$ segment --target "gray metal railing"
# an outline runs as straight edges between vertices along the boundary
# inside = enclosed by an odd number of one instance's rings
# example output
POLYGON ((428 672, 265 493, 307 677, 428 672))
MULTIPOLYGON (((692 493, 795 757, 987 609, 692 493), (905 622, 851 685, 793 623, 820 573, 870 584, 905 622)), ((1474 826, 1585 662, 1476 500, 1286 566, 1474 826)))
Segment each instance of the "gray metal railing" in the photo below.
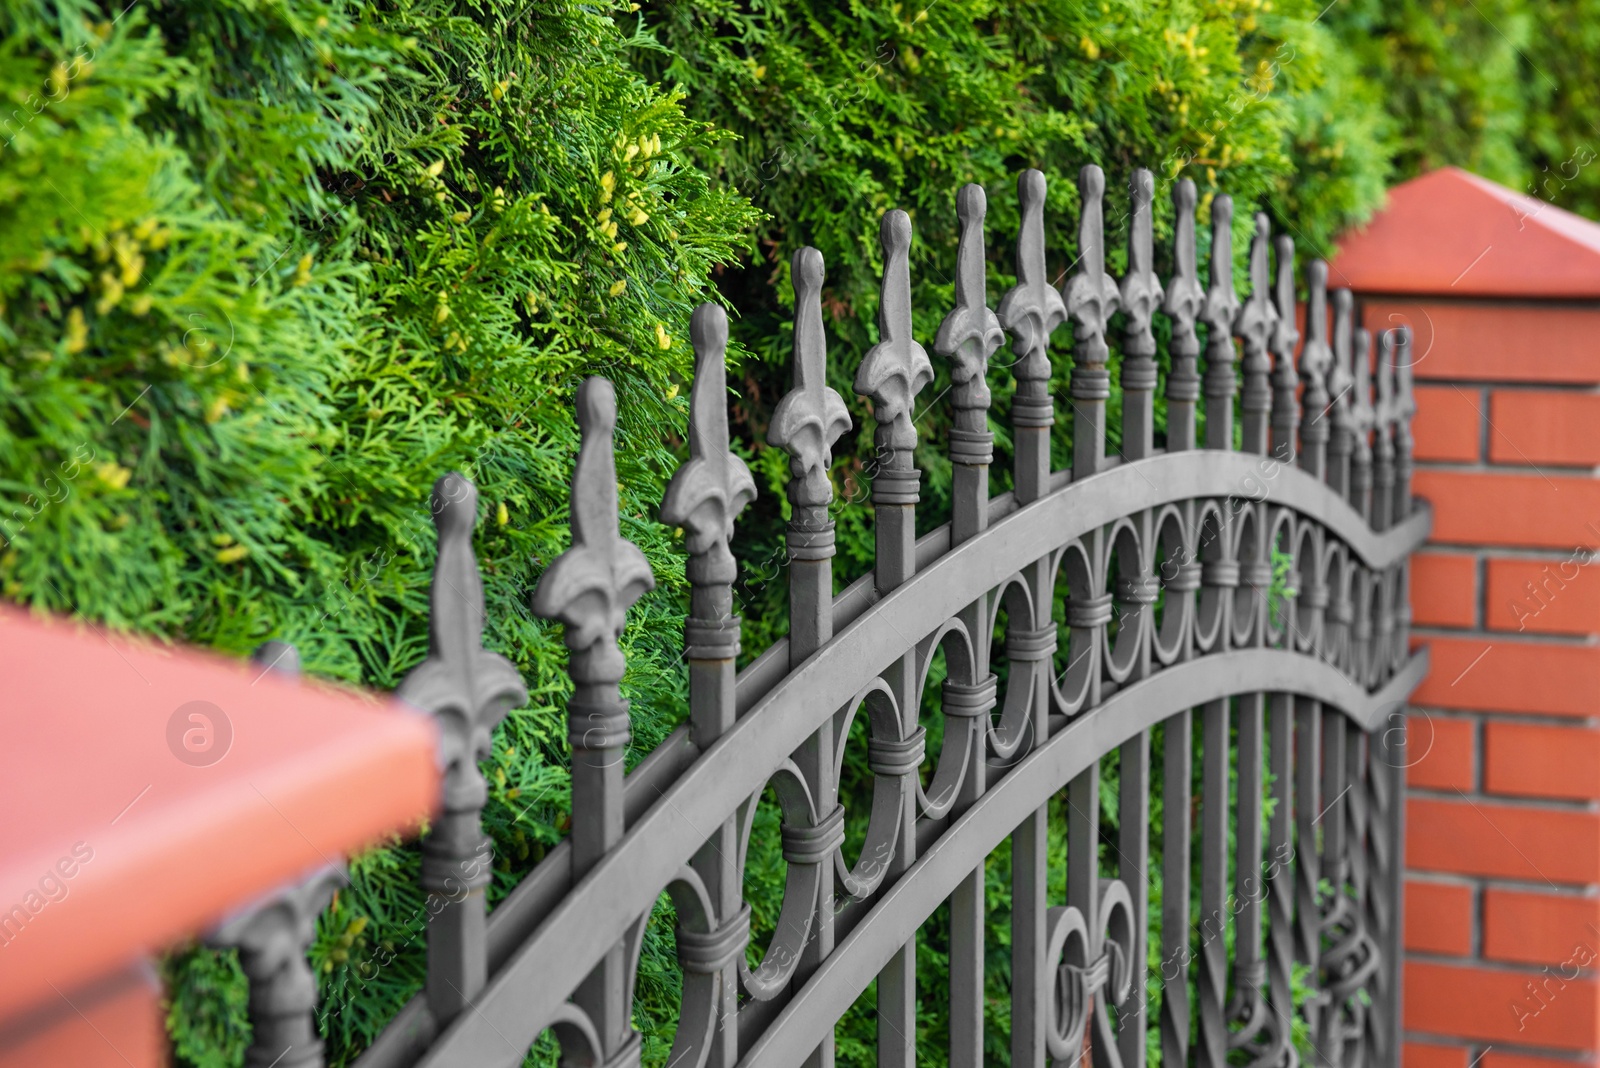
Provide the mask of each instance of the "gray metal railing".
MULTIPOLYGON (((1100 169, 1080 175, 1079 260, 1061 292, 1046 281, 1043 174, 1021 175, 1016 285, 993 312, 985 305, 984 190, 962 189, 954 306, 932 342, 951 370, 952 520, 917 539, 914 402, 933 370, 912 330, 908 216, 884 215, 880 340, 862 360, 854 386, 874 404, 873 573, 833 596, 832 447, 852 421, 826 379, 820 252, 796 253, 793 389, 777 408, 768 441, 790 455, 789 634, 741 671, 730 537, 756 485, 728 444, 725 312, 709 303, 695 311, 690 458, 668 486, 661 517, 686 531, 691 602, 685 634, 691 720, 625 775, 630 728, 618 642, 628 609, 654 582, 642 553, 618 534, 611 383, 592 377, 579 390, 580 450, 572 487, 572 547, 549 567, 532 598, 537 614, 564 623, 574 690, 567 709, 573 758, 571 832, 488 917, 481 759, 495 722, 527 694, 509 663, 482 649, 483 601, 471 548, 476 491, 448 474, 433 492, 439 538, 430 655, 400 691, 444 726, 446 809, 424 844, 423 884, 429 894, 428 983, 359 1062, 365 1067, 517 1065, 545 1031, 554 1031, 566 1063, 623 1067, 641 1059, 630 1007, 645 927, 663 890, 675 904, 682 991, 672 1068, 833 1064, 835 1024, 876 979, 877 1063, 912 1066, 920 1043, 946 1043, 954 1067, 984 1060, 987 856, 1010 839, 1010 1063, 1074 1062, 1090 1050, 1096 1068, 1143 1068, 1150 1028, 1166 1066, 1297 1065, 1294 1019, 1305 1020, 1315 1061, 1338 1066, 1398 1065, 1404 704, 1427 664, 1409 651, 1406 568, 1431 519, 1410 497, 1412 398, 1408 333, 1380 334, 1375 370, 1347 290, 1333 293, 1331 332, 1325 264, 1312 262, 1298 368, 1293 243, 1256 216, 1247 300, 1234 293, 1229 197, 1214 200, 1209 287, 1198 278, 1193 183, 1175 184, 1175 275, 1163 286, 1152 269, 1152 175, 1132 175, 1127 277, 1105 273, 1100 169), (749 961, 751 910, 741 897, 755 802, 770 787, 782 808, 783 905, 762 960, 749 961), (949 1035, 918 1035, 918 927, 949 902, 949 1035), (992 497, 989 359, 1009 336, 1016 357, 1009 413, 1014 491, 992 497), (839 774, 854 717, 865 716, 872 784, 858 859, 847 859, 839 774), (1052 471, 1049 339, 1071 319, 1074 436, 1071 469, 1052 471), (1121 310, 1122 453, 1105 455, 1110 316, 1121 310), (1170 320, 1166 448, 1155 447, 1156 313, 1170 320), (1101 761, 1116 751, 1119 815, 1109 865, 1101 860, 1101 761), (933 747, 918 720, 931 664, 943 650, 942 739, 933 747), (1065 792, 1065 894, 1049 878, 1050 804, 1065 792), (1152 870, 1152 798, 1161 798, 1159 866, 1152 870), (1145 982, 1155 942, 1160 980, 1145 982)), ((268 1064, 310 1033, 279 1016, 258 1031, 250 1063, 268 1064)), ((300 952, 331 876, 287 899, 300 952)), ((303 974, 278 962, 275 981, 297 983, 293 1013, 307 1012, 303 974)))

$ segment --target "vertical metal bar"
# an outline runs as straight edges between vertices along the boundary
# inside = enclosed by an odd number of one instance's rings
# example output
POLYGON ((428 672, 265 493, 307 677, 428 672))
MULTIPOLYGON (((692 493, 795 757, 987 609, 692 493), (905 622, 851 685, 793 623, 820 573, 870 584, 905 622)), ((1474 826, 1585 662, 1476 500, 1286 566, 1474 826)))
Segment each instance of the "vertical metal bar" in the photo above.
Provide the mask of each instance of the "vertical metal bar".
POLYGON ((1266 976, 1261 952, 1262 944, 1262 789, 1264 694, 1251 692, 1237 698, 1238 713, 1237 746, 1237 826, 1235 832, 1234 906, 1235 926, 1233 981, 1233 997, 1227 1017, 1237 1027, 1229 1042, 1234 1049, 1253 1045, 1266 1022, 1264 1001, 1266 976))
MULTIPOLYGON (((1349 877, 1349 852, 1346 807, 1349 802, 1348 793, 1346 747, 1347 735, 1344 715, 1327 708, 1323 714, 1322 729, 1323 751, 1321 790, 1323 805, 1318 819, 1322 835, 1320 863, 1321 874, 1333 884, 1327 897, 1322 903, 1323 918, 1318 923, 1318 938, 1331 917, 1336 915, 1347 895, 1346 883, 1349 877)), ((1330 1002, 1322 1006, 1312 1040, 1319 1063, 1329 1068, 1342 1063, 1342 1038, 1338 1032, 1342 1006, 1330 1002)))
MULTIPOLYGON (((663 522, 685 528, 690 555, 686 570, 691 586, 690 611, 685 624, 685 649, 689 665, 691 737, 701 750, 708 748, 733 726, 736 714, 735 689, 736 660, 740 649, 740 619, 733 611, 732 585, 738 569, 728 543, 738 514, 755 496, 755 485, 746 464, 731 451, 727 419, 728 394, 725 373, 727 315, 720 305, 705 303, 696 308, 691 320, 691 339, 696 355, 689 432, 690 458, 676 473, 666 489, 661 511, 663 522)), ((737 821, 731 818, 716 829, 691 862, 708 890, 718 927, 736 921, 744 904, 737 860, 739 846, 737 821)), ((737 961, 728 961, 718 976, 717 1027, 708 1062, 711 1068, 730 1068, 738 1061, 737 994, 737 961)), ((824 778, 815 784, 818 805, 830 807, 833 791, 827 777, 831 763, 831 744, 821 773, 824 778)), ((813 944, 824 939, 823 952, 831 948, 831 926, 813 933, 813 944)), ((831 890, 831 866, 819 865, 831 890)))
MULTIPOLYGON (((1043 1068, 1046 1058, 1047 997, 1053 988, 1047 976, 1048 963, 1044 958, 1048 901, 1048 807, 1042 806, 1025 818, 1012 835, 1012 947, 1011 1064, 1017 1068, 1043 1068)), ((1007 633, 1007 653, 1012 666, 1012 685, 1018 685, 1018 672, 1028 672, 1030 723, 1037 746, 1049 737, 1049 680, 1057 633, 1047 600, 1037 600, 1044 622, 1032 631, 1024 628, 1019 620, 1007 633)), ((1034 588, 1047 588, 1052 576, 1046 560, 1030 566, 1027 577, 1034 588)))
POLYGON ((1229 701, 1210 701, 1202 706, 1201 884, 1197 995, 1198 1041, 1196 1052, 1198 1068, 1225 1068, 1229 1037, 1225 1009, 1227 985, 1227 951, 1225 930, 1228 919, 1228 860, 1227 853, 1229 816, 1229 701))
MULTIPOLYGON (((1301 698, 1296 703, 1295 728, 1295 807, 1296 839, 1294 863, 1296 936, 1295 960, 1315 975, 1320 962, 1320 845, 1318 841, 1322 795, 1320 787, 1322 724, 1323 712, 1319 702, 1301 698)), ((1316 1021, 1307 1019, 1315 1034, 1316 1021)))
MULTIPOLYGON (((1369 859, 1372 844, 1368 837, 1371 802, 1371 784, 1365 774, 1367 763, 1366 734, 1356 723, 1347 720, 1346 755, 1348 793, 1346 811, 1349 827, 1350 882, 1352 903, 1361 926, 1369 935, 1376 936, 1376 917, 1371 893, 1369 859)), ((1362 1033, 1358 1039, 1367 1056, 1374 1052, 1377 1037, 1374 1016, 1382 996, 1381 975, 1375 974, 1365 986, 1372 1003, 1362 1033)))
POLYGON ((1381 945, 1386 973, 1386 1011, 1383 1023, 1387 1030, 1387 1063, 1383 1068, 1399 1068, 1402 1047, 1403 956, 1405 797, 1405 769, 1408 765, 1406 731, 1401 729, 1385 732, 1386 767, 1384 773, 1388 783, 1389 799, 1385 822, 1387 832, 1388 862, 1384 891, 1388 914, 1387 923, 1381 945))
POLYGON ((1172 195, 1175 215, 1174 244, 1175 272, 1166 289, 1161 309, 1171 322, 1170 360, 1171 366, 1167 384, 1167 450, 1174 451, 1193 449, 1196 439, 1196 421, 1195 404, 1201 394, 1197 363, 1199 344, 1195 329, 1196 317, 1204 306, 1205 293, 1198 280, 1195 232, 1196 189, 1192 180, 1185 178, 1174 184, 1172 195))
MULTIPOLYGON (((1192 774, 1192 712, 1186 708, 1167 720, 1163 730, 1162 916, 1161 923, 1162 955, 1160 1033, 1163 1068, 1187 1068, 1190 1056, 1191 1024, 1188 979, 1193 954, 1190 913, 1192 774)), ((1185 178, 1173 185, 1175 271, 1167 286, 1162 309, 1171 322, 1170 369, 1167 385, 1167 451, 1183 451, 1195 448, 1197 437, 1196 403, 1202 390, 1197 360, 1201 349, 1194 325, 1206 305, 1206 293, 1198 277, 1195 224, 1196 190, 1192 180, 1185 178)), ((1168 574, 1168 611, 1175 610, 1172 574, 1168 574)), ((1192 630, 1182 655, 1185 660, 1192 653, 1192 630)), ((1178 566, 1198 566, 1198 560, 1177 561, 1178 566)), ((1178 595, 1192 600, 1192 593, 1178 595)))
POLYGON ((1118 828, 1118 877, 1129 889, 1134 906, 1133 957, 1131 963, 1134 985, 1128 1001, 1118 1012, 1118 1045, 1123 1068, 1144 1068, 1148 1014, 1147 995, 1147 965, 1149 930, 1149 865, 1150 773, 1149 731, 1143 731, 1120 748, 1118 828))
POLYGON ((1294 741, 1296 699, 1288 694, 1274 693, 1269 700, 1271 790, 1274 803, 1270 819, 1266 883, 1268 903, 1267 970, 1269 1006, 1280 1038, 1286 1042, 1292 1033, 1294 1012, 1292 979, 1295 956, 1293 847, 1295 790, 1294 741))
MULTIPOLYGON (((1227 972, 1228 957, 1225 930, 1228 921, 1229 731, 1229 701, 1225 699, 1202 705, 1201 908, 1197 994, 1198 1042, 1196 1053, 1199 1068, 1224 1068, 1229 1038, 1226 1014, 1227 972)), ((1210 263, 1210 282, 1202 317, 1207 326, 1206 366, 1201 384, 1206 403, 1205 448, 1227 451, 1233 448, 1233 402, 1236 383, 1232 329, 1240 307, 1233 283, 1231 197, 1217 196, 1212 205, 1213 242, 1210 263)), ((1205 560, 1202 571, 1203 597, 1209 592, 1223 601, 1217 649, 1227 648, 1231 623, 1229 610, 1238 580, 1237 564, 1219 545, 1217 561, 1205 560)), ((1231 543, 1231 523, 1225 507, 1221 537, 1231 543)))
POLYGON ((1402 327, 1397 330, 1396 346, 1393 353, 1393 373, 1395 377, 1395 392, 1392 415, 1395 468, 1394 496, 1391 517, 1396 523, 1410 515, 1414 443, 1411 422, 1417 410, 1414 391, 1413 356, 1412 352, 1413 338, 1410 328, 1402 327))
MULTIPOLYGON (((987 203, 981 185, 969 184, 958 193, 957 212, 961 227, 956 278, 956 307, 942 323, 933 348, 952 361, 954 425, 951 432, 951 457, 954 469, 952 544, 958 544, 983 531, 987 526, 988 466, 992 457, 992 437, 986 425, 990 394, 986 384, 987 360, 1004 338, 997 317, 986 307, 983 223, 987 203)), ((953 1068, 975 1068, 982 1063, 984 1006, 985 864, 980 862, 958 885, 951 898, 950 1005, 950 1063, 953 1068)), ((953 686, 946 682, 946 745, 966 745, 969 762, 952 816, 977 802, 985 788, 988 712, 995 702, 988 672, 987 644, 980 643, 977 668, 981 683, 962 694, 961 716, 953 716, 953 686)), ((987 601, 981 600, 961 613, 974 634, 988 625, 987 601)))
POLYGON ((1117 309, 1121 297, 1117 285, 1104 269, 1103 203, 1104 177, 1100 167, 1090 164, 1080 169, 1079 188, 1081 206, 1078 245, 1078 270, 1067 280, 1063 295, 1069 316, 1073 320, 1074 360, 1069 386, 1074 412, 1072 477, 1077 480, 1098 472, 1104 466, 1106 430, 1105 411, 1110 392, 1110 377, 1106 365, 1109 351, 1105 336, 1111 314, 1117 309))
MULTIPOLYGON (((789 655, 791 671, 832 638, 834 526, 828 509, 833 497, 829 474, 832 444, 852 424, 842 398, 826 384, 826 342, 819 300, 826 268, 820 251, 806 246, 793 254, 791 276, 795 290, 793 388, 776 407, 767 442, 790 453, 790 518, 786 538, 789 567, 789 655)), ((835 738, 833 718, 828 718, 794 756, 823 816, 837 804, 838 783, 834 779, 835 738)), ((834 941, 835 875, 831 858, 819 866, 819 892, 812 919, 812 934, 803 949, 793 980, 803 984, 832 951, 834 941)), ((808 1061, 812 1068, 828 1068, 834 1060, 834 1044, 831 1032, 808 1061)), ((737 983, 724 983, 722 1011, 737 1016, 737 983)))
MULTIPOLYGON (((534 614, 564 622, 574 691, 569 703, 569 739, 573 747, 571 840, 574 882, 580 879, 623 837, 623 758, 631 734, 626 704, 618 689, 625 668, 613 621, 655 584, 648 563, 638 548, 620 537, 612 434, 616 423, 616 397, 610 381, 591 376, 579 388, 577 403, 582 442, 573 480, 571 515, 573 545, 546 569, 532 597, 534 614)), ((593 1022, 608 1062, 639 1041, 631 1026, 631 988, 625 944, 618 942, 579 987, 573 998, 593 1022)))
MULTIPOLYGON (((1386 1061, 1380 1068, 1398 1068, 1401 1055, 1401 1028, 1403 957, 1405 797, 1405 770, 1408 766, 1406 716, 1403 707, 1380 737, 1382 758, 1379 778, 1387 796, 1382 819, 1386 852, 1380 898, 1386 910, 1379 943, 1384 956, 1385 994, 1386 1061)), ((1399 407, 1396 425, 1396 476, 1394 518, 1397 523, 1409 517, 1412 509, 1411 489, 1413 444, 1412 421, 1416 413, 1413 379, 1412 332, 1406 329, 1397 352, 1399 407)), ((1401 630, 1397 638, 1397 661, 1408 654, 1411 609, 1405 562, 1395 585, 1401 630)))
MULTIPOLYGON (((879 315, 880 341, 865 356, 854 381, 857 392, 873 398, 876 429, 877 465, 872 486, 875 532, 875 586, 885 594, 911 578, 915 570, 915 514, 920 476, 911 459, 917 437, 911 417, 915 396, 932 378, 931 364, 912 332, 909 274, 911 223, 904 211, 894 210, 884 215, 879 234, 884 258, 879 315)), ((878 1030, 879 1064, 887 1068, 913 1068, 916 1049, 915 937, 902 946, 880 974, 878 986, 878 1030)), ((900 709, 903 735, 908 736, 916 729, 918 716, 915 650, 911 648, 884 675, 900 709)), ((896 877, 915 862, 917 802, 915 776, 907 776, 903 789, 900 830, 889 876, 896 877)))
MULTIPOLYGON (((1153 270, 1152 209, 1154 182, 1150 171, 1140 169, 1131 176, 1128 272, 1120 286, 1120 302, 1125 314, 1122 350, 1123 426, 1122 449, 1125 460, 1136 462, 1153 453, 1153 392, 1157 383, 1156 344, 1151 327, 1152 316, 1163 294, 1153 270)), ((1119 779, 1118 876, 1130 891, 1134 909, 1133 952, 1134 991, 1118 1015, 1118 1044, 1123 1068, 1144 1068, 1148 1015, 1146 971, 1150 924, 1149 907, 1150 730, 1141 731, 1121 747, 1119 779)), ((1139 644, 1129 682, 1145 677, 1150 670, 1156 579, 1146 571, 1137 576, 1124 576, 1119 599, 1130 605, 1122 624, 1137 627, 1139 644)), ((1140 567, 1153 564, 1155 535, 1152 513, 1147 509, 1138 517, 1142 544, 1151 556, 1140 567)))
POLYGON ((1160 1018, 1162 1068, 1187 1068, 1190 1043, 1190 1018, 1188 998, 1188 974, 1192 953, 1190 936, 1190 824, 1192 801, 1192 714, 1184 709, 1167 720, 1163 729, 1162 918, 1162 994, 1160 1018))
POLYGON ((1100 801, 1099 797, 1100 765, 1097 759, 1070 781, 1068 788, 1067 903, 1082 913, 1091 938, 1098 929, 1099 881, 1099 854, 1100 801))
MULTIPOLYGON (((1011 1064, 1023 1068, 1042 1068, 1046 1059, 1046 1019, 1044 991, 1048 989, 1044 951, 1048 862, 1047 810, 1042 808, 1029 814, 1012 834, 1012 969, 1011 1064)), ((1046 675, 1041 671, 1037 689, 1042 691, 1046 675)))
MULTIPOLYGON (((1055 414, 1048 388, 1050 370, 1048 347, 1051 332, 1067 319, 1061 294, 1049 284, 1044 256, 1043 209, 1047 184, 1041 171, 1027 170, 1018 179, 1020 223, 1016 253, 1017 283, 1005 296, 997 310, 998 321, 1012 335, 1016 384, 1011 411, 1015 461, 1014 482, 1018 503, 1027 504, 1043 496, 1050 477, 1050 441, 1055 414)), ((1047 998, 1053 990, 1043 956, 1047 907, 1048 808, 1042 807, 1028 816, 1013 833, 1012 1000, 1011 1058, 1014 1068, 1044 1068, 1047 998)), ((1015 672, 1022 667, 1024 650, 1032 665, 1031 722, 1036 746, 1048 737, 1049 664, 1056 644, 1056 627, 1050 616, 1050 596, 1054 576, 1044 560, 1025 568, 1038 617, 1031 622, 1013 621, 1007 644, 1015 672)))

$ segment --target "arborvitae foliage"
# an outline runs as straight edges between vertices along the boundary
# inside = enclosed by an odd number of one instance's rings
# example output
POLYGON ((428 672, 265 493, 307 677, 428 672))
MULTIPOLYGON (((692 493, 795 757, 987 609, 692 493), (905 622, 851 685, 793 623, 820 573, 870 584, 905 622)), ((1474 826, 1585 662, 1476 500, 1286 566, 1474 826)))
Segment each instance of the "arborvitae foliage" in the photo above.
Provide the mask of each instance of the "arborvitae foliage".
MULTIPOLYGON (((241 654, 269 636, 296 642, 310 672, 388 689, 425 653, 426 590, 434 543, 426 497, 433 479, 454 468, 477 481, 486 514, 477 542, 489 603, 488 642, 517 662, 534 696, 497 734, 486 820, 501 860, 491 898, 498 899, 560 836, 567 793, 560 634, 530 618, 525 598, 543 563, 567 544, 566 495, 577 438, 570 405, 581 374, 610 374, 623 398, 618 455, 626 533, 649 552, 663 590, 634 614, 628 642, 639 751, 652 747, 680 717, 678 556, 654 511, 675 456, 661 429, 685 423, 686 314, 707 293, 706 272, 745 249, 756 214, 742 198, 717 191, 691 160, 719 136, 630 69, 628 45, 603 5, 281 3, 17 3, 0 13, 0 83, 15 104, 0 167, 0 478, 6 542, 0 573, 7 599, 241 654)), ((323 980, 331 1058, 338 1064, 364 1045, 420 981, 423 919, 414 848, 395 845, 356 859, 354 883, 325 918, 314 955, 323 980)), ((171 1033, 180 1058, 202 1065, 238 1064, 247 1035, 233 962, 195 949, 170 958, 171 1033)))
POLYGON ((1449 164, 1459 165, 1524 193, 1600 219, 1600 94, 1592 74, 1600 65, 1600 4, 1592 0, 1476 0, 1468 5, 1436 0, 1345 0, 1330 6, 1325 19, 1356 61, 1355 82, 1376 91, 1393 118, 1397 137, 1392 147, 1399 178, 1449 164))

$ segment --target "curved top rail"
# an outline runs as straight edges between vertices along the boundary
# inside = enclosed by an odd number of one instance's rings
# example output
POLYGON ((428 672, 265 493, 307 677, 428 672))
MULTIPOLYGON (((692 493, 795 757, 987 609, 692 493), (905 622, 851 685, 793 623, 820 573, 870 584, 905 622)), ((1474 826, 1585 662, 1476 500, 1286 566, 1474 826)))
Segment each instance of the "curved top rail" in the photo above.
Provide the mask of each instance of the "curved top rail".
MULTIPOLYGON (((562 960, 574 973, 586 973, 655 899, 683 866, 683 842, 699 841, 761 787, 775 762, 794 750, 824 721, 928 631, 927 620, 945 620, 1016 572, 1016 562, 1040 559, 1076 538, 1136 511, 1182 500, 1249 496, 1283 506, 1321 522, 1369 567, 1386 568, 1397 563, 1426 539, 1432 514, 1423 506, 1396 527, 1378 533, 1329 486, 1297 469, 1257 455, 1196 451, 1172 453, 1123 465, 1056 489, 946 552, 840 630, 832 640, 781 679, 687 769, 517 951, 477 1001, 476 1010, 457 1020, 421 1063, 432 1067, 504 1057, 503 1040, 529 1046, 567 998, 563 988, 538 980, 543 961, 562 960), (1266 487, 1262 498, 1249 494, 1253 483, 1266 487), (468 1020, 488 1022, 488 1032, 468 1020)), ((1258 688, 1300 691, 1308 675, 1302 670, 1258 688)), ((1329 695, 1335 703, 1351 703, 1361 690, 1349 683, 1350 693, 1329 695)))
MULTIPOLYGON (((1091 484, 1125 503, 1112 519, 1136 510, 1192 498, 1232 498, 1283 505, 1319 521, 1369 567, 1384 570, 1423 544, 1431 527, 1431 512, 1426 502, 1417 501, 1408 518, 1381 534, 1334 489, 1307 471, 1273 458, 1254 454, 1211 451, 1166 452, 1138 462, 1136 471, 1127 463, 1078 481, 1061 481, 1047 496, 1020 510, 1012 493, 989 500, 990 536, 1016 517, 1031 513, 1030 530, 1056 529, 1061 512, 1078 509, 1077 494, 1091 484), (1263 497, 1250 493, 1251 485, 1269 487, 1263 497), (1044 520, 1039 511, 1052 508, 1052 519, 1044 520)), ((741 671, 736 684, 738 713, 745 714, 781 680, 790 667, 788 640, 781 638, 741 671)), ((846 588, 833 601, 835 632, 846 627, 880 599, 870 572, 846 588)), ((951 523, 946 523, 916 541, 916 566, 920 575, 950 553, 951 523)), ((1091 523, 1052 543, 1056 547, 1092 527, 1091 523)))

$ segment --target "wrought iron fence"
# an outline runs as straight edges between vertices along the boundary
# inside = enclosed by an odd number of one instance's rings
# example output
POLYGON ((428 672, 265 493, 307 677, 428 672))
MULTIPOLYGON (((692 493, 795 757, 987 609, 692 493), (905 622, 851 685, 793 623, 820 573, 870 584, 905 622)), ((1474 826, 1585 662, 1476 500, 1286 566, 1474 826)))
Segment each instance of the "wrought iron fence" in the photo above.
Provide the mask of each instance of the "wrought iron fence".
MULTIPOLYGON (((515 1065, 547 1030, 571 1064, 623 1066, 641 1057, 630 1008, 645 926, 664 890, 675 906, 682 989, 672 1068, 833 1064, 835 1024, 876 980, 877 1063, 913 1065, 920 1043, 947 1043, 951 1065, 979 1065, 985 1038, 986 857, 1010 839, 1009 1051, 1014 1066, 1092 1059, 1097 1068, 1140 1068, 1152 1027, 1164 1065, 1296 1065, 1304 1048, 1328 1065, 1397 1065, 1404 705, 1427 663, 1409 652, 1406 564, 1431 522, 1410 496, 1412 398, 1408 333, 1384 331, 1374 362, 1347 290, 1332 293, 1331 328, 1325 264, 1308 265, 1304 344, 1296 330, 1294 244, 1256 216, 1247 300, 1234 293, 1229 197, 1214 200, 1209 286, 1197 274, 1194 185, 1176 183, 1175 272, 1163 287, 1152 269, 1152 175, 1132 175, 1127 276, 1116 282, 1104 269, 1101 170, 1083 168, 1077 266, 1060 292, 1045 277, 1044 176, 1021 175, 1016 285, 994 311, 985 306, 984 190, 962 189, 955 304, 932 343, 951 368, 953 513, 949 523, 918 539, 913 402, 933 371, 912 331, 907 214, 884 215, 880 340, 862 360, 854 386, 874 403, 874 571, 834 596, 831 447, 852 421, 826 380, 820 252, 796 253, 793 389, 777 408, 768 441, 789 453, 789 634, 741 671, 730 536, 756 485, 728 441, 724 311, 708 303, 695 312, 690 458, 668 486, 661 517, 688 535, 690 720, 625 775, 630 729, 618 640, 628 609, 655 581, 641 552, 618 534, 611 384, 590 378, 577 400, 583 442, 572 483, 572 547, 550 566, 532 598, 536 613, 563 622, 571 660, 572 833, 488 916, 489 844, 479 824, 490 730, 527 692, 509 663, 482 648, 483 600, 471 546, 476 490, 452 473, 433 490, 439 541, 428 659, 407 677, 400 694, 442 722, 447 766, 444 811, 424 842, 423 884, 429 893, 427 984, 358 1063, 367 1066, 515 1065), (742 884, 757 799, 770 788, 780 802, 786 881, 779 920, 757 964, 742 884), (949 902, 949 1035, 918 1034, 918 927, 949 902), (1015 490, 992 497, 989 359, 1009 335, 1016 358, 1009 414, 1015 490), (1074 437, 1070 470, 1052 471, 1049 338, 1071 319, 1074 437), (839 777, 854 718, 865 717, 872 778, 864 844, 848 857, 839 777), (1121 310, 1122 451, 1107 457, 1108 330, 1121 310), (1165 449, 1155 448, 1156 313, 1171 321, 1165 449), (943 650, 942 738, 932 746, 918 716, 937 651, 943 650), (1066 885, 1050 878, 1051 802, 1066 794, 1066 885), (1114 836, 1101 831, 1101 762, 1115 752, 1119 815, 1114 836)), ((245 949, 256 1029, 250 1064, 318 1065, 305 944, 335 876, 325 873, 220 935, 245 949)))

